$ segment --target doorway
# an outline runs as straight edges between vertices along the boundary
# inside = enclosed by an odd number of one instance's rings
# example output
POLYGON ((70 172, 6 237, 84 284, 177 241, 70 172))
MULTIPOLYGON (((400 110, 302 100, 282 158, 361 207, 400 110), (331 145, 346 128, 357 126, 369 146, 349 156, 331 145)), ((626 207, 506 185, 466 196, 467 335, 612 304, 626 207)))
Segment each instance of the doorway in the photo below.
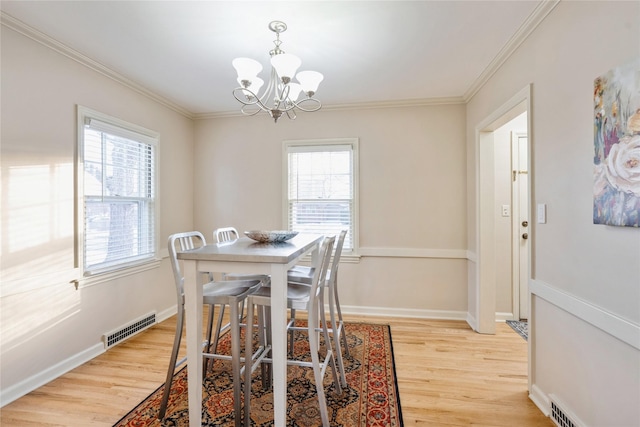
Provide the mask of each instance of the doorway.
POLYGON ((495 333, 495 320, 518 320, 522 316, 528 317, 529 295, 527 283, 530 275, 530 251, 520 251, 521 241, 525 241, 527 250, 530 243, 529 201, 531 197, 530 186, 530 146, 529 141, 530 131, 530 86, 526 86, 476 127, 476 166, 477 180, 476 195, 477 269, 475 277, 475 331, 482 333, 495 333), (516 118, 522 119, 524 124, 521 128, 508 132, 521 151, 518 162, 511 162, 511 138, 507 137, 506 148, 509 152, 506 162, 507 173, 497 171, 498 154, 497 147, 498 130, 516 118), (527 190, 518 194, 518 205, 514 203, 514 193, 522 187, 527 190), (518 278, 514 276, 516 258, 518 263, 518 278), (497 192, 502 185, 503 197, 497 192), (526 220, 526 231, 521 228, 526 220), (527 167, 520 167, 523 160, 527 167), (515 169, 516 181, 512 178, 515 169), (503 239, 500 245, 497 239, 503 239))
MULTIPOLYGON (((511 180, 512 232, 511 238, 512 244, 512 270, 513 320, 528 320, 528 288, 529 266, 529 236, 530 232, 529 201, 528 190, 529 186, 528 165, 528 138, 526 132, 511 130, 511 180)), ((515 126, 526 130, 526 112, 521 116, 524 122, 515 126)))

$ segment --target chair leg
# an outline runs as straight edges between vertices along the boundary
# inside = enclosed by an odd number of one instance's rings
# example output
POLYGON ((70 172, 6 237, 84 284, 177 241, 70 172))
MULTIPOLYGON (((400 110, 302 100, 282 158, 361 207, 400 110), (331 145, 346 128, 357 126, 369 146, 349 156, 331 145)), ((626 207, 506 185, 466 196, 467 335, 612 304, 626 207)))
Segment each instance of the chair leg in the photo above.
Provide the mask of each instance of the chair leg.
POLYGON ((240 366, 240 338, 239 301, 233 301, 230 305, 231 342, 232 373, 234 388, 234 402, 235 424, 236 427, 241 427, 241 389, 240 366))
POLYGON ((173 346, 166 378, 165 383, 165 387, 159 411, 158 418, 162 421, 166 414, 167 406, 176 365, 177 357, 179 352, 183 328, 184 318, 184 307, 179 307, 177 317, 177 323, 173 346))
POLYGON ((333 294, 336 308, 338 316, 339 326, 341 330, 343 345, 346 357, 350 357, 349 348, 346 335, 346 331, 344 327, 344 323, 340 305, 337 287, 337 276, 334 281, 333 294))
MULTIPOLYGON (((213 343, 210 343, 210 348, 212 353, 217 353, 217 349, 220 336, 221 332, 224 313, 225 309, 225 305, 221 304, 220 306, 215 333, 213 336, 213 343)), ((214 366, 215 359, 211 359, 209 366, 210 369, 213 369, 213 364, 214 366)))
MULTIPOLYGON (((211 304, 209 307, 207 327, 206 338, 206 343, 207 347, 204 352, 208 352, 210 351, 209 347, 211 346, 211 341, 213 329, 213 322, 215 310, 215 305, 211 304)), ((206 375, 208 370, 209 362, 209 358, 203 356, 203 380, 206 375)), ((211 361, 211 367, 213 364, 213 358, 211 361)))
MULTIPOLYGON (((271 339, 272 335, 271 326, 271 311, 270 306, 258 306, 261 312, 262 322, 262 326, 259 326, 261 340, 262 340, 261 344, 264 348, 271 347, 271 339)), ((272 385, 272 365, 269 363, 261 363, 261 369, 262 381, 264 390, 269 390, 272 385)), ((270 357, 270 353, 266 355, 270 357)))
MULTIPOLYGON (((308 331, 311 356, 315 382, 321 417, 323 427, 328 427, 330 426, 323 382, 323 373, 320 366, 319 353, 317 334, 318 320, 310 318, 308 320, 308 331)), ((327 352, 331 352, 330 347, 330 341, 328 341, 329 345, 327 352)))
POLYGON ((244 381, 244 427, 250 427, 251 422, 250 415, 250 402, 252 378, 252 366, 253 362, 252 358, 253 350, 253 341, 252 332, 254 317, 254 306, 252 301, 247 301, 247 308, 245 342, 245 358, 244 381))
POLYGON ((294 335, 295 331, 294 331, 296 310, 294 309, 290 309, 290 323, 293 328, 289 331, 289 357, 292 358, 294 357, 294 335))
MULTIPOLYGON (((320 314, 322 325, 321 331, 323 335, 326 347, 326 352, 325 363, 330 360, 334 382, 336 389, 336 393, 341 396, 342 393, 341 377, 338 374, 338 369, 336 361, 336 352, 332 349, 331 340, 329 336, 327 325, 326 313, 324 311, 324 304, 321 297, 319 304, 320 304, 320 314)), ((335 338, 335 331, 334 336, 335 338)), ((346 384, 346 378, 345 381, 346 384)))
MULTIPOLYGON (((336 320, 336 312, 334 304, 334 296, 333 292, 329 292, 329 299, 330 317, 332 333, 335 348, 334 357, 337 361, 340 375, 340 380, 342 387, 347 388, 346 374, 343 360, 340 340, 341 336, 344 332, 340 324, 336 320)), ((321 304, 324 305, 323 298, 321 295, 321 304)), ((326 315, 322 316, 326 318, 326 315)))

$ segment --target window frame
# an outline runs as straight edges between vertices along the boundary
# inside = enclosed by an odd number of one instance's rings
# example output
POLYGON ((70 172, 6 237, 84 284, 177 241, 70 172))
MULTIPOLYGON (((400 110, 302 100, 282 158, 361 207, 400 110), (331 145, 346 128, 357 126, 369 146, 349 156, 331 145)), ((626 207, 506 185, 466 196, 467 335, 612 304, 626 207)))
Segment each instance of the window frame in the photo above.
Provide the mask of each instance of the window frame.
POLYGON ((282 223, 285 230, 290 228, 289 217, 289 157, 290 147, 304 147, 306 148, 315 146, 325 148, 317 151, 330 151, 331 146, 350 146, 352 154, 352 205, 352 250, 344 250, 341 256, 341 261, 350 262, 356 262, 360 259, 359 252, 359 138, 333 138, 331 139, 291 140, 283 141, 282 158, 282 183, 283 187, 282 192, 282 223))
POLYGON ((81 285, 90 285, 114 279, 158 267, 161 260, 160 251, 160 225, 159 176, 158 169, 160 153, 160 137, 159 133, 91 109, 78 104, 77 109, 77 139, 76 180, 77 184, 76 211, 76 266, 81 270, 81 277, 79 281, 81 285), (114 264, 96 268, 85 268, 85 184, 84 180, 85 172, 85 133, 86 125, 92 120, 97 121, 104 132, 136 141, 152 146, 151 162, 152 172, 152 197, 148 198, 132 197, 118 197, 119 202, 134 201, 138 203, 150 203, 150 214, 145 218, 154 223, 149 229, 153 234, 150 248, 152 252, 146 256, 133 257, 114 264))

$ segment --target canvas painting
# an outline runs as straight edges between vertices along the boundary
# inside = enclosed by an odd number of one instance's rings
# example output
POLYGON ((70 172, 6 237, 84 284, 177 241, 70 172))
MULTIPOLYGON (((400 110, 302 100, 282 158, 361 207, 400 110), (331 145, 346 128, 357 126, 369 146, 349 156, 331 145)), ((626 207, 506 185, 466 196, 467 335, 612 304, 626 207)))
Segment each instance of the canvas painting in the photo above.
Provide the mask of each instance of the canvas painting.
POLYGON ((594 84, 594 195, 593 218, 594 224, 601 224, 628 227, 640 227, 640 56, 629 63, 614 69, 595 79, 594 84))

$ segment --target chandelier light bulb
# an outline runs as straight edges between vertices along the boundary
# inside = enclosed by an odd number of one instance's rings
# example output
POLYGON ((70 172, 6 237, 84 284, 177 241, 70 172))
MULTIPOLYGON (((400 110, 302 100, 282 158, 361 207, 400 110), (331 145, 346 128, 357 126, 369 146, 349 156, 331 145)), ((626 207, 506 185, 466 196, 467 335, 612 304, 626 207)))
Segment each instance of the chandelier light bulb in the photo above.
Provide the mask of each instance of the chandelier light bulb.
POLYGON ((288 88, 289 86, 289 91, 288 98, 289 100, 294 102, 298 100, 299 97, 302 90, 302 88, 300 84, 296 83, 289 83, 288 88))
POLYGON ((300 82, 302 89, 308 96, 313 96, 317 90, 321 81, 322 81, 324 77, 321 73, 314 71, 301 71, 296 75, 296 79, 300 82))
MULTIPOLYGON (((251 101, 255 99, 261 87, 263 86, 264 82, 261 78, 255 76, 246 88, 248 90, 243 90, 244 95, 246 96, 247 100, 251 101)), ((245 88, 244 81, 238 78, 238 82, 241 86, 241 87, 245 88)))
POLYGON ((236 70, 238 75, 238 80, 242 86, 242 81, 247 81, 251 83, 256 79, 258 74, 262 71, 263 68, 262 64, 255 60, 248 58, 241 57, 233 60, 232 63, 233 66, 236 70))
POLYGON ((287 84, 294 77, 297 70, 300 66, 302 61, 296 56, 292 54, 287 54, 286 53, 282 54, 276 55, 271 58, 271 64, 274 68, 283 83, 287 84))

